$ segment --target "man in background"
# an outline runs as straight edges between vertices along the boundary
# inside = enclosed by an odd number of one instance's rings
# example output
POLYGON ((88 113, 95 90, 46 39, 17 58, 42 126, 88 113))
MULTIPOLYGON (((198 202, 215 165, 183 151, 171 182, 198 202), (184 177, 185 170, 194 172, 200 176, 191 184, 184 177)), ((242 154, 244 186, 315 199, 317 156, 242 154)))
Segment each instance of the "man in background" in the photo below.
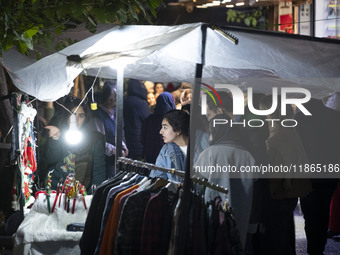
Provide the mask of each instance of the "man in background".
MULTIPOLYGON (((109 80, 104 83, 102 90, 101 89, 99 96, 99 106, 97 110, 93 111, 94 117, 94 125, 96 130, 105 135, 106 139, 105 148, 106 178, 108 179, 114 176, 115 170, 115 162, 116 148, 115 144, 116 124, 115 112, 116 104, 116 82, 109 80)), ((128 149, 123 140, 122 142, 122 156, 125 157, 128 155, 128 149)), ((124 140, 124 133, 123 138, 124 140)))

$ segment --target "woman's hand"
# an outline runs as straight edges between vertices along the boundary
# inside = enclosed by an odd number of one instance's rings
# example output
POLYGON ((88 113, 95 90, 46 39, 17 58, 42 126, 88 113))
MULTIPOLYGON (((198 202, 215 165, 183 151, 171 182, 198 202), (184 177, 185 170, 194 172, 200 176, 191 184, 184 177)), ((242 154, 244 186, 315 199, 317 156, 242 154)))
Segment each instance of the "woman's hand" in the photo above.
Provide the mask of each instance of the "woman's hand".
POLYGON ((58 127, 54 126, 45 126, 46 130, 47 128, 49 133, 49 137, 50 137, 54 140, 59 140, 60 136, 60 129, 58 127))

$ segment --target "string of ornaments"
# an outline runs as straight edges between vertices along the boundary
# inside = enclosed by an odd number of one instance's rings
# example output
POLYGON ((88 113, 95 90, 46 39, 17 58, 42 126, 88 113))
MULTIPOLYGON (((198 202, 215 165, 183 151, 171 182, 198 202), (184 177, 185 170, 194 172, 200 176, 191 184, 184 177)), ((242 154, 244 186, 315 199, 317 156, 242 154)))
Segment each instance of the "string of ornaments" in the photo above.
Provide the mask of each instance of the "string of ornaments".
POLYGON ((73 174, 69 174, 65 179, 64 183, 58 183, 57 188, 56 195, 51 209, 51 200, 50 202, 51 194, 51 179, 52 175, 50 174, 54 171, 49 171, 46 183, 46 188, 45 186, 48 213, 53 214, 58 203, 58 207, 61 207, 61 201, 64 196, 64 209, 67 213, 71 212, 73 215, 75 211, 76 202, 80 197, 84 205, 84 209, 87 210, 85 198, 87 194, 85 187, 77 180, 75 179, 73 174), (72 209, 71 206, 71 201, 72 203, 72 209))

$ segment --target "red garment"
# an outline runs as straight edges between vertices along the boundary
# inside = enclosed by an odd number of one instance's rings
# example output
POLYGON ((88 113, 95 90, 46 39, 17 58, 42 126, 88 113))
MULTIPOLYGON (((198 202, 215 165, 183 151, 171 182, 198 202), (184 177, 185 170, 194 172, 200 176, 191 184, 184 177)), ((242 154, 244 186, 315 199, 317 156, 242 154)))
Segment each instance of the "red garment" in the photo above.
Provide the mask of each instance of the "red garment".
POLYGON ((30 138, 26 138, 24 150, 23 157, 24 166, 30 168, 32 172, 33 172, 37 169, 36 164, 34 152, 34 150, 31 143, 30 138))
POLYGON ((30 197, 30 192, 28 186, 28 185, 25 181, 24 186, 24 191, 25 201, 28 201, 30 197))

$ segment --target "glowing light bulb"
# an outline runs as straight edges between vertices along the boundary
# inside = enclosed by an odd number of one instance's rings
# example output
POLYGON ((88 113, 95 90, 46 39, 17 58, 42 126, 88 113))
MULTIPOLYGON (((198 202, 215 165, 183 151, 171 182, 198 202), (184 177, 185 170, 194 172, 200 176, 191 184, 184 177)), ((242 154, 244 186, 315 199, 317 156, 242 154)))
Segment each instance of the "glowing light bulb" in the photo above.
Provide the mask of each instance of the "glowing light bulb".
POLYGON ((81 141, 83 136, 79 129, 77 127, 76 122, 76 118, 75 114, 72 114, 70 117, 70 123, 69 130, 66 132, 65 137, 66 142, 72 145, 76 145, 77 144, 81 141))

